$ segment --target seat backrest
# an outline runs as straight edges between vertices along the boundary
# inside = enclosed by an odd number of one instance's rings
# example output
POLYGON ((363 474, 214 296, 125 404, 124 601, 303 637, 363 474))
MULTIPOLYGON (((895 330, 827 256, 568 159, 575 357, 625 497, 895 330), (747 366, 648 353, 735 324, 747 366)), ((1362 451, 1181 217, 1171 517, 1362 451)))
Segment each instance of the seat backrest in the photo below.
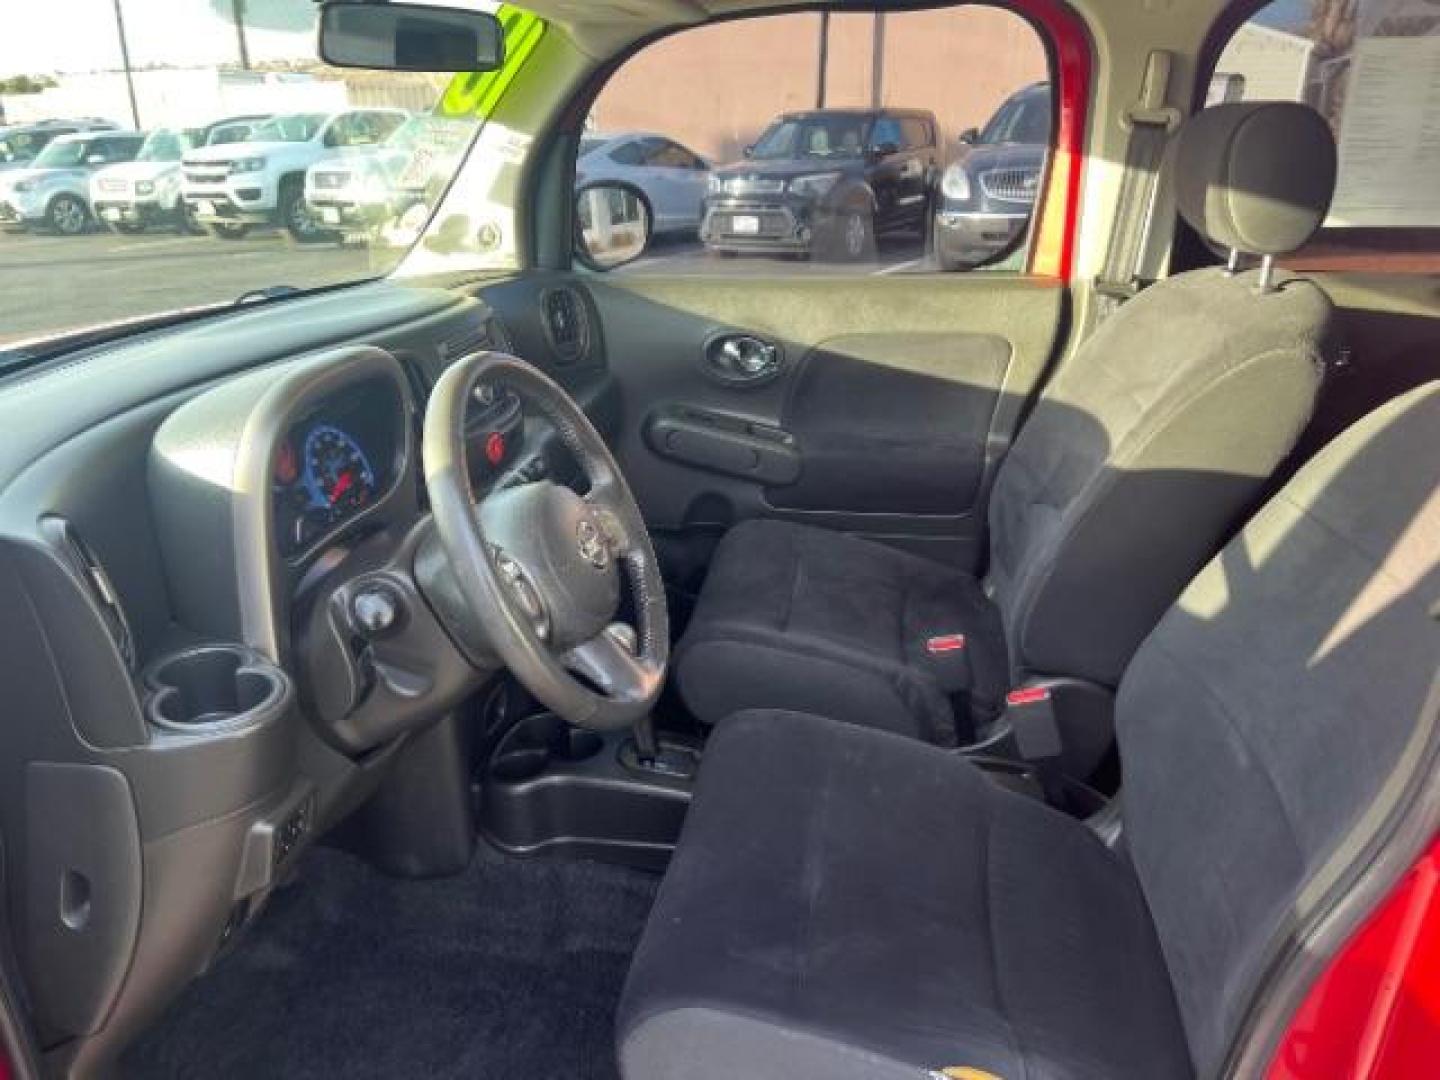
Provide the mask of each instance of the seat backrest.
POLYGON ((1278 934, 1303 912, 1318 876, 1346 867, 1376 827, 1372 810, 1388 785, 1414 767, 1411 755, 1440 721, 1427 701, 1440 666, 1440 438, 1440 381, 1392 401, 1354 426, 1312 460, 1199 574, 1146 640, 1124 676, 1117 702, 1127 843, 1160 938, 1199 1075, 1208 1075, 1221 1065, 1278 934))
MULTIPOLYGON (((1232 274, 1218 268, 1177 275, 1144 291, 1101 325, 1048 385, 999 470, 990 505, 990 567, 986 584, 1005 621, 1012 663, 1018 672, 1079 676, 1113 686, 1146 633, 1259 495, 1261 486, 1288 454, 1312 413, 1332 335, 1332 306, 1323 292, 1308 280, 1281 275, 1267 288, 1259 271, 1232 274)), ((1266 257, 1302 247, 1324 220, 1334 186, 1335 148, 1330 129, 1314 110, 1290 102, 1220 106, 1197 114, 1180 134, 1172 158, 1180 213, 1215 244, 1266 257)))

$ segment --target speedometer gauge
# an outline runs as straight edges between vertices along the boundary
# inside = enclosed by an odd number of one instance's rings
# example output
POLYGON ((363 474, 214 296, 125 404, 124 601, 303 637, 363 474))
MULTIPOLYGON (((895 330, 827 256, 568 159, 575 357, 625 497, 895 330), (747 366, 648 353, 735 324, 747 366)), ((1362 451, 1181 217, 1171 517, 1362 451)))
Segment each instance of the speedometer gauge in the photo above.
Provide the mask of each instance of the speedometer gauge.
POLYGON ((375 476, 370 464, 357 442, 349 435, 337 427, 321 424, 311 429, 304 440, 303 483, 313 509, 328 511, 334 517, 345 516, 369 504, 375 495, 375 476))

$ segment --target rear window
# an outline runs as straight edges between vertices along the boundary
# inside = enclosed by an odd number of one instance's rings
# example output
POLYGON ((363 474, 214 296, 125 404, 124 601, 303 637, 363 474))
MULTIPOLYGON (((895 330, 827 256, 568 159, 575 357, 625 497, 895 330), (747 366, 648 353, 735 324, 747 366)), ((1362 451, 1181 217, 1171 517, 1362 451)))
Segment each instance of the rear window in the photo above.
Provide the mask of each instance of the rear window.
POLYGON ((1322 232, 1308 247, 1282 261, 1295 268, 1414 272, 1440 271, 1440 9, 1433 0, 1347 0, 1343 2, 1279 0, 1258 11, 1224 42, 1207 88, 1206 105, 1235 101, 1293 100, 1310 104, 1330 122, 1340 152, 1336 196, 1322 232))

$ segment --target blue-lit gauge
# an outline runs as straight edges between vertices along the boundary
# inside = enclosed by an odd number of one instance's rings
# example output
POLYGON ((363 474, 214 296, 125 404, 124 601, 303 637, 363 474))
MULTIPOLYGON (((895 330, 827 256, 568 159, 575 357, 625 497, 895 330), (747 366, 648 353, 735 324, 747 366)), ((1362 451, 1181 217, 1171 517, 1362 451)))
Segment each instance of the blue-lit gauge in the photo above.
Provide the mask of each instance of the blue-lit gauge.
POLYGON ((303 449, 303 484, 309 498, 310 509, 328 511, 332 517, 343 517, 369 504, 375 496, 375 475, 367 458, 354 439, 339 428, 328 425, 317 425, 306 434, 303 449))

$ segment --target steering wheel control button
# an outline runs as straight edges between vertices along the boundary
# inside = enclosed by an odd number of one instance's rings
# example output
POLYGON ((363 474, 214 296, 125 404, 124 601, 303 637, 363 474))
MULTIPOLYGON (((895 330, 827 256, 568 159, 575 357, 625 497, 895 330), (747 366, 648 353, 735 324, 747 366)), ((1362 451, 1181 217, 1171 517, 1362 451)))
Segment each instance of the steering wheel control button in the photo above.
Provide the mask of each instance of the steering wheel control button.
POLYGON ((499 466, 506 457, 507 445, 504 435, 499 432, 491 432, 484 441, 484 455, 488 463, 493 467, 499 466))
POLYGON ((392 588, 381 584, 367 584, 355 593, 350 603, 351 615, 357 629, 367 637, 373 638, 385 636, 399 624, 403 609, 400 598, 392 588))
POLYGON ((548 614, 538 591, 518 562, 503 552, 497 552, 495 558, 497 567, 524 615, 530 620, 537 636, 543 641, 548 640, 550 630, 548 614))

